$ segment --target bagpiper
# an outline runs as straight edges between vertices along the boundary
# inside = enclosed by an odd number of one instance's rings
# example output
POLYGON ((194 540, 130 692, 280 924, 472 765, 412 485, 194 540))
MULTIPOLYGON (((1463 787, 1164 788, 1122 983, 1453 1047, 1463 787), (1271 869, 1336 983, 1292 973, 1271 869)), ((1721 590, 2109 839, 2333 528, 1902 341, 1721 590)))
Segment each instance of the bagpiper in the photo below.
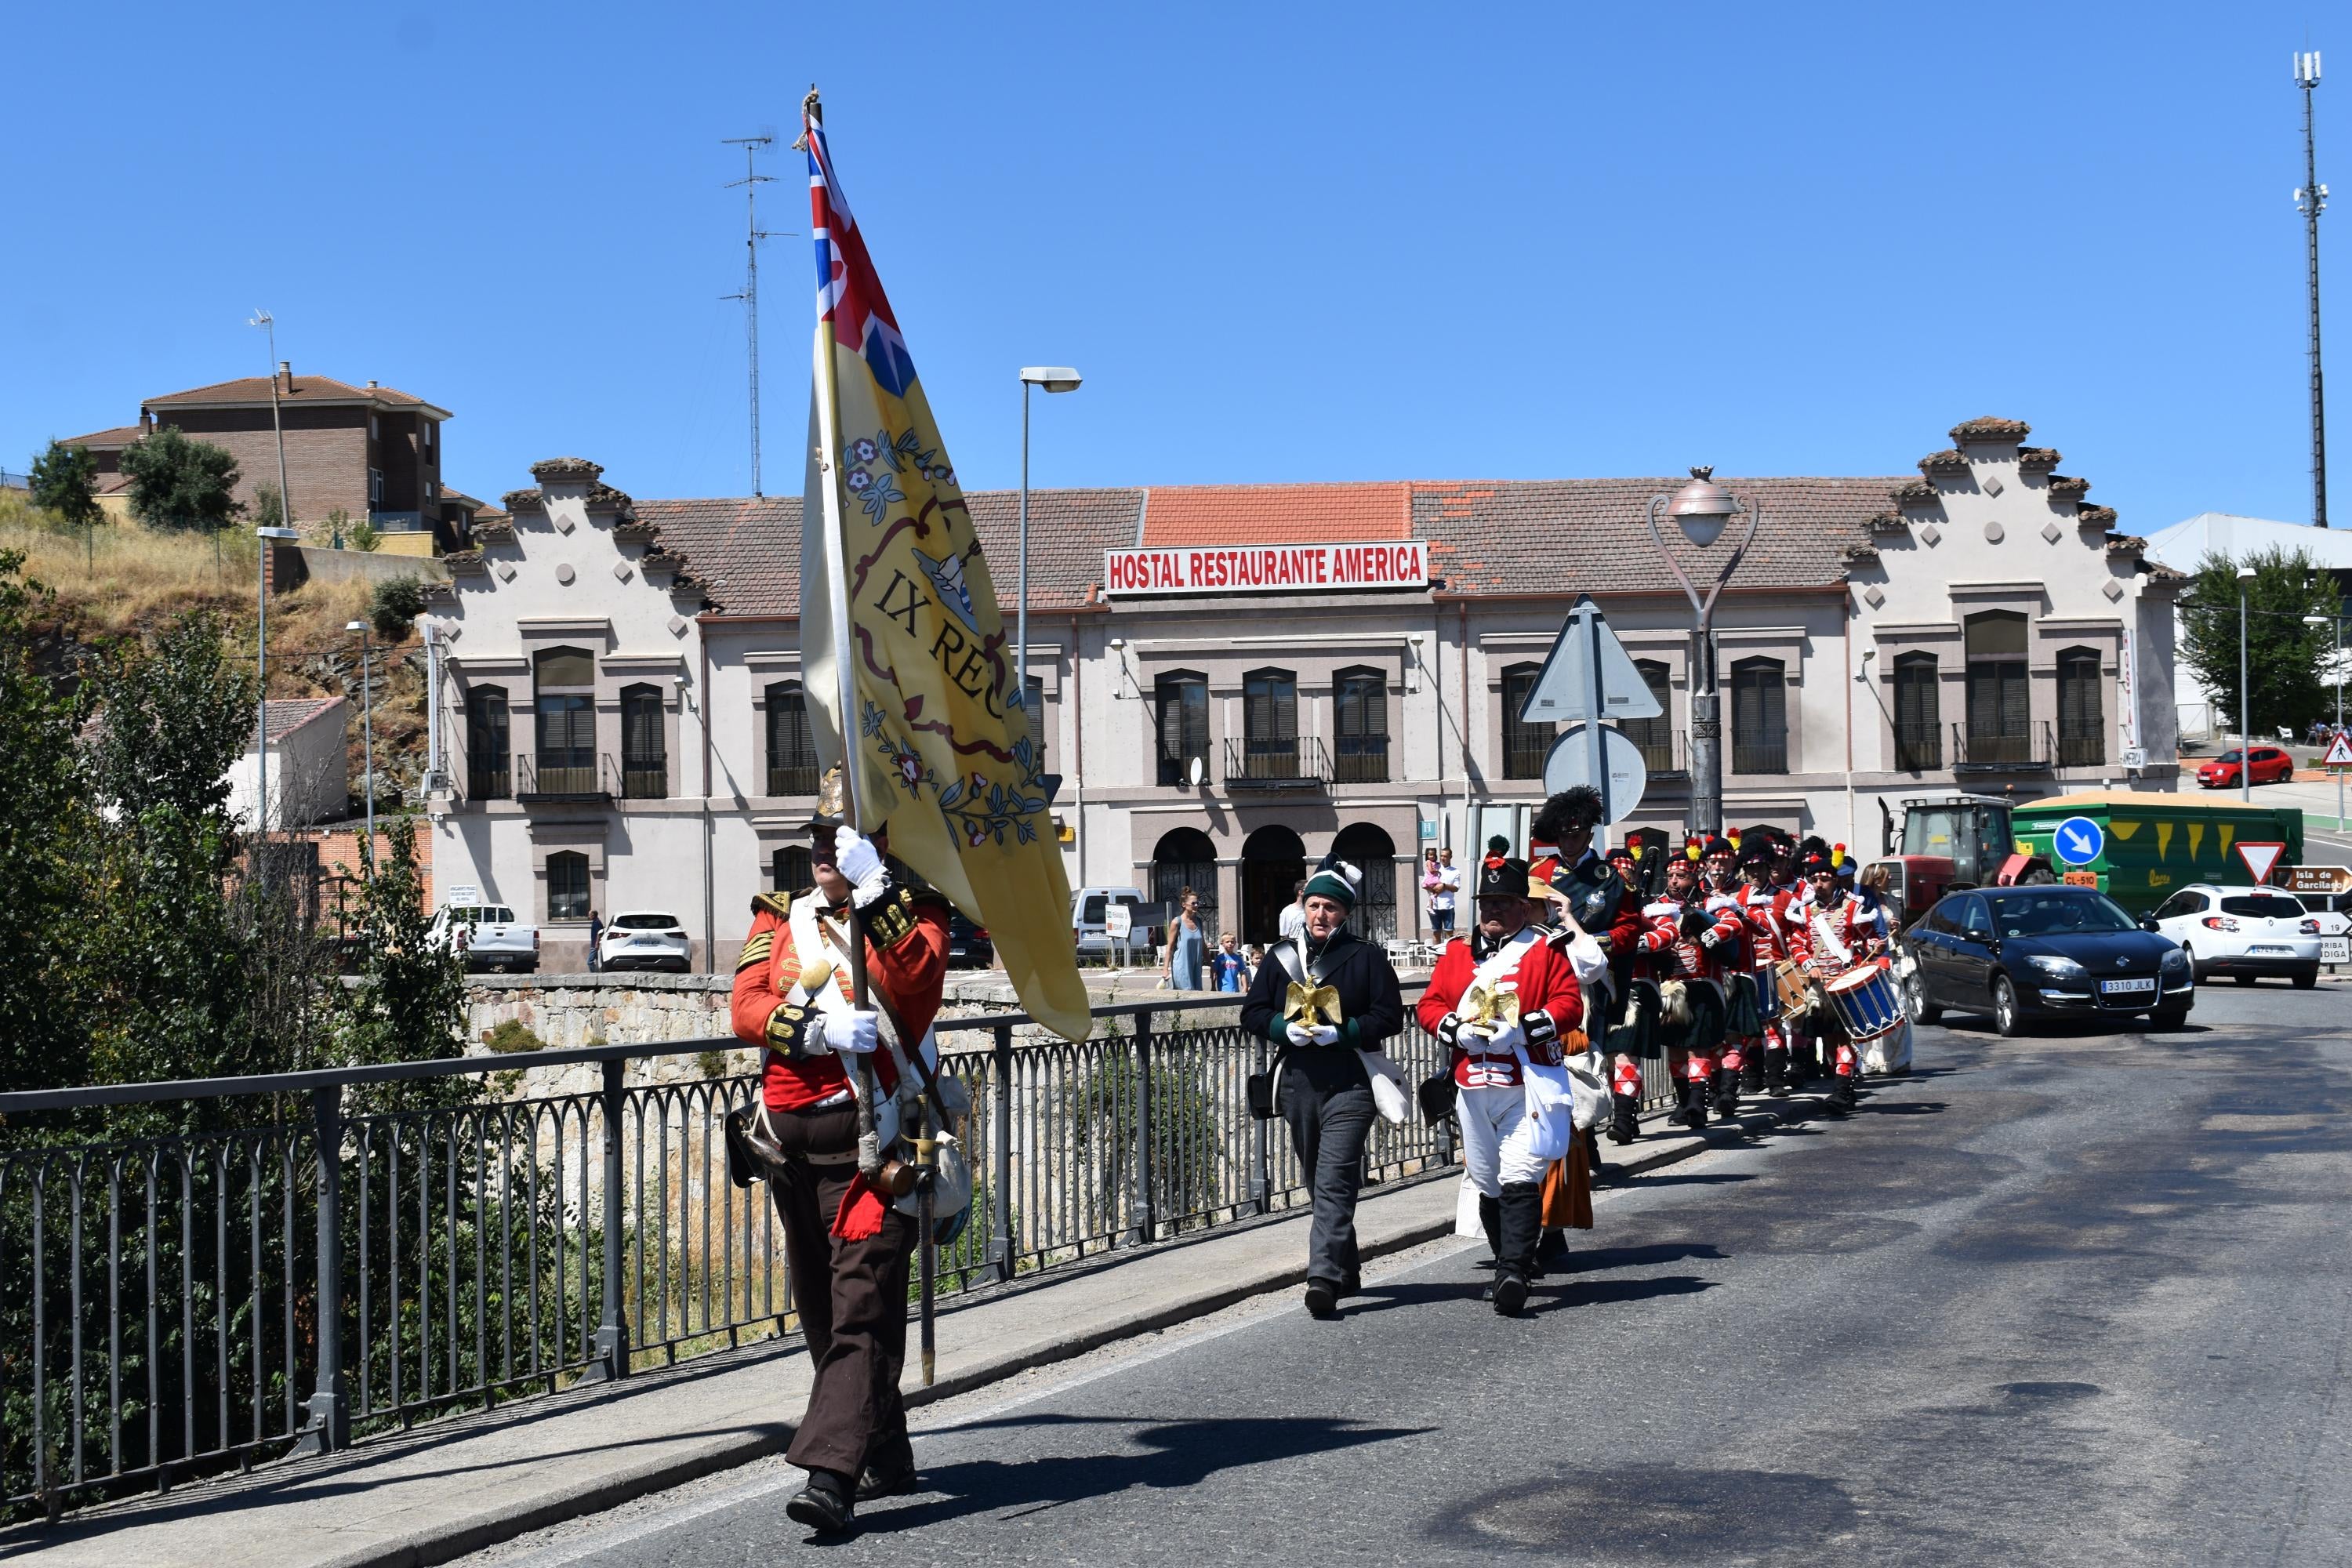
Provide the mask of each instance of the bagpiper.
POLYGON ((1710 1096, 1717 1119, 1727 1119, 1735 1115, 1750 1057, 1760 1050, 1763 1023, 1753 968, 1753 950, 1743 897, 1740 846, 1720 836, 1706 840, 1700 861, 1706 876, 1705 910, 1717 920, 1731 919, 1736 931, 1719 979, 1725 996, 1725 1034, 1720 1057, 1711 1076, 1710 1096))
MULTIPOLYGON (((1838 866, 1830 855, 1815 854, 1804 864, 1811 891, 1804 930, 1805 961, 1817 982, 1826 984, 1867 963, 1884 963, 1887 948, 1887 926, 1883 910, 1865 905, 1845 888, 1838 866)), ((1843 1028, 1832 1008, 1816 1008, 1822 1040, 1832 1049, 1834 1081, 1825 1103, 1833 1115, 1845 1115, 1856 1102, 1860 1064, 1856 1045, 1843 1028)))
POLYGON ((1542 1147, 1538 1120, 1528 1113, 1526 1065, 1559 1066, 1562 1035, 1579 1026, 1584 1001, 1570 962, 1534 921, 1528 864, 1508 856, 1491 858, 1479 868, 1477 925, 1470 935, 1449 942, 1417 1007, 1419 1022, 1450 1051, 1454 1111, 1459 1124, 1467 1180, 1476 1194, 1476 1226, 1487 1237, 1496 1269, 1489 1296, 1497 1313, 1516 1316, 1525 1306, 1542 1228, 1542 1179, 1556 1152, 1542 1147))
POLYGON ((837 769, 808 826, 814 889, 752 899, 752 922, 734 974, 730 1018, 737 1037, 763 1049, 761 1092, 751 1140, 764 1162, 815 1381, 786 1458, 810 1479, 785 1507, 789 1517, 827 1535, 849 1529, 856 1503, 914 1491, 918 1483, 899 1389, 904 1360, 910 1253, 919 1237, 917 1216, 898 1207, 898 1172, 906 1169, 898 1089, 912 1050, 935 1066, 930 1027, 941 998, 948 955, 948 905, 934 894, 911 891, 887 858, 887 835, 862 836, 839 816, 837 769), (871 1061, 873 1132, 887 1163, 875 1175, 860 1169, 861 1114, 850 1062, 871 1061), (854 1005, 848 952, 861 929, 872 1007, 854 1005))
POLYGON ((1675 1118, 1696 1131, 1707 1126, 1709 1092, 1725 1036, 1727 1011, 1727 978, 1738 955, 1742 921, 1735 906, 1710 910, 1697 864, 1704 847, 1694 840, 1684 855, 1668 861, 1664 893, 1643 910, 1651 928, 1640 938, 1640 949, 1651 957, 1660 991, 1660 1031, 1677 1092, 1675 1118))
POLYGON ((1392 1120, 1402 1120, 1406 1103, 1394 1067, 1380 1047, 1404 1027, 1398 976, 1381 947, 1355 937, 1345 923, 1358 903, 1362 872, 1334 854, 1319 864, 1302 893, 1305 935, 1276 942, 1260 965, 1240 1012, 1240 1027, 1278 1047, 1269 1091, 1273 1110, 1286 1124, 1313 1201, 1304 1305, 1318 1321, 1339 1317, 1339 1301, 1361 1290, 1355 1215, 1367 1144, 1381 1096, 1392 1120))
POLYGON ((1790 1024, 1778 983, 1780 965, 1793 962, 1792 941, 1801 927, 1800 892, 1774 882, 1782 838, 1765 830, 1750 829, 1740 861, 1744 885, 1738 899, 1748 925, 1748 945, 1762 1026, 1759 1048, 1750 1050, 1742 1087, 1779 1093, 1787 1089, 1789 1050, 1785 1032, 1790 1024))

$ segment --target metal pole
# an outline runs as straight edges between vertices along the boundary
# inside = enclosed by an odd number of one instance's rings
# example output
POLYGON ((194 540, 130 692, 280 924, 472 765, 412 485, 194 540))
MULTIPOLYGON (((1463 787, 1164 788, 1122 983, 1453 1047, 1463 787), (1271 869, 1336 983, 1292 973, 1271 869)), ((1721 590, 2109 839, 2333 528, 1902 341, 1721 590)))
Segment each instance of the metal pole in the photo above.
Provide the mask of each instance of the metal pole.
POLYGON ((296 1451, 307 1455, 336 1452, 350 1445, 349 1407, 341 1355, 341 1291, 340 1160, 342 1128, 340 1085, 311 1090, 317 1195, 316 1226, 317 1360, 314 1391, 308 1403, 309 1415, 296 1451))
POLYGON ((603 1063, 602 1112, 604 1120, 602 1261, 603 1287, 602 1321, 596 1334, 592 1364, 583 1372, 583 1382, 617 1381, 629 1373, 628 1332, 623 1316, 622 1285, 625 1180, 622 1142, 625 1063, 616 1058, 603 1063))
POLYGON ((992 1111, 991 1161, 991 1216, 990 1261, 999 1281, 1012 1280, 1015 1273, 1011 1160, 1013 1071, 1012 1026, 1002 1023, 994 1027, 992 1111))
POLYGON ((2240 577, 2239 582, 2241 603, 2240 710, 2238 715, 2241 726, 2241 800, 2251 801, 2251 733, 2250 728, 2251 689, 2248 670, 2248 650, 2247 593, 2246 579, 2240 577))
POLYGON ((1587 695, 1586 745, 1588 763, 1601 805, 1601 842, 1605 844, 1608 825, 1613 818, 1606 751, 1601 719, 1605 700, 1601 675, 1601 620, 1597 607, 1589 618, 1588 661, 1591 685, 1587 695))
POLYGON ((1028 615, 1027 578, 1029 517, 1029 463, 1031 384, 1023 380, 1022 457, 1019 514, 1018 584, 1015 700, 1025 711, 1027 697, 1026 670, 1026 629, 1028 615))
POLYGON ((363 787, 365 801, 365 824, 368 849, 363 865, 372 882, 375 854, 375 834, 373 765, 372 699, 372 668, 370 638, 364 622, 362 627, 363 787))
POLYGON ((259 842, 266 845, 268 825, 267 675, 266 653, 267 602, 269 552, 273 542, 257 534, 257 684, 256 829, 259 842))
POLYGON ((2316 180, 2313 93, 2320 79, 2320 59, 2316 52, 2295 56, 2295 79, 2303 93, 2306 169, 2305 186, 2295 194, 2298 205, 2306 218, 2314 527, 2327 529, 2323 377, 2322 374, 2318 219, 2326 205, 2326 190, 2316 180))
POLYGON ((1151 1067, 1152 1014, 1148 1011, 1137 1014, 1134 1052, 1137 1072, 1135 1109, 1137 1134, 1137 1180, 1139 1195, 1139 1245, 1149 1246, 1157 1239, 1157 1213, 1156 1177, 1152 1139, 1154 1114, 1151 1067))

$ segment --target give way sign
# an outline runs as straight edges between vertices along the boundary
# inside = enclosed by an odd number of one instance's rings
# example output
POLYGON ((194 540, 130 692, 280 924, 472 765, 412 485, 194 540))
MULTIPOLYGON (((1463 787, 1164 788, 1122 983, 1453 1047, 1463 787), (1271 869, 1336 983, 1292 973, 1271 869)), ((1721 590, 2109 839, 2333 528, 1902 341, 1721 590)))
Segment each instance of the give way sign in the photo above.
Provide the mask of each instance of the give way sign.
POLYGON ((2283 854, 2285 847, 2282 842, 2242 841, 2235 846, 2237 853, 2242 857, 2252 874, 2253 882, 2258 885, 2267 882, 2271 872, 2283 854))

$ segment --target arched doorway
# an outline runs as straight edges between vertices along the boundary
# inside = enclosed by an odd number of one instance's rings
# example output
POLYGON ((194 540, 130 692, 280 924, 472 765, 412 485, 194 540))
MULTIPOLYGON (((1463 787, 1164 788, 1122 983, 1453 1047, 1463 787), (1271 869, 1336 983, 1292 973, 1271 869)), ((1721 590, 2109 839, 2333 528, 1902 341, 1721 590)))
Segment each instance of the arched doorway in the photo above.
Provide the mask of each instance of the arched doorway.
POLYGON ((1384 942, 1398 935, 1395 850, 1392 837, 1377 825, 1358 822, 1342 829, 1335 840, 1334 850, 1341 858, 1358 867, 1363 879, 1356 911, 1349 923, 1357 935, 1372 942, 1384 942))
POLYGON ((1214 934, 1220 931, 1218 885, 1214 847, 1206 835, 1194 828, 1178 828, 1164 835, 1154 848, 1150 867, 1150 901, 1169 905, 1172 914, 1183 889, 1190 887, 1200 898, 1203 927, 1213 943, 1214 934))
POLYGON ((1240 939, 1244 943, 1265 944, 1279 939, 1281 910, 1296 900, 1297 886, 1307 875, 1306 847, 1297 834, 1284 826, 1266 826, 1251 834, 1242 848, 1241 882, 1242 915, 1240 939))

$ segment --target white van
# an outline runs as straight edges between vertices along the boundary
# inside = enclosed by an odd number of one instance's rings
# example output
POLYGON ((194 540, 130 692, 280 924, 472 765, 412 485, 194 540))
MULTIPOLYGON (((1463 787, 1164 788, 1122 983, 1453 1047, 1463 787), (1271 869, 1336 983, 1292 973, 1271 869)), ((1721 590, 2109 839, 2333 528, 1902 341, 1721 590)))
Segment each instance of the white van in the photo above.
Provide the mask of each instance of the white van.
POLYGON ((541 938, 536 927, 518 922, 510 907, 496 905, 452 903, 437 911, 426 933, 427 943, 440 949, 454 943, 467 971, 501 969, 525 973, 537 973, 541 938))
POLYGON ((1080 956, 1108 954, 1115 946, 1107 933, 1107 911, 1116 904, 1134 910, 1129 948, 1149 953, 1156 950, 1160 940, 1159 927, 1144 923, 1159 912, 1147 903, 1143 890, 1131 887, 1088 887, 1074 893, 1072 920, 1076 951, 1080 956))

